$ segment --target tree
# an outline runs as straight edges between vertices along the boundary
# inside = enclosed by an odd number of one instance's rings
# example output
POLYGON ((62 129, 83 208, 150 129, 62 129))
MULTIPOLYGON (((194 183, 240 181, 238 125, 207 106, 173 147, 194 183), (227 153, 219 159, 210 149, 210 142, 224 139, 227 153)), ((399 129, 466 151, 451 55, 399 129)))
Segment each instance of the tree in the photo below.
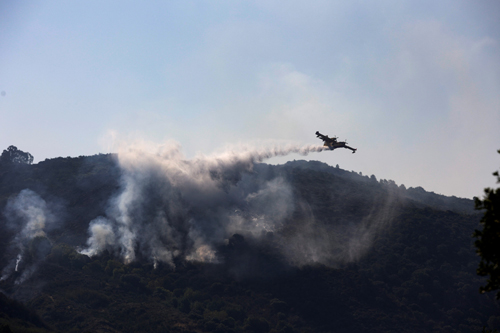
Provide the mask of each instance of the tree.
POLYGON ((22 164, 32 164, 33 160, 33 156, 30 153, 21 151, 16 147, 12 145, 7 148, 7 149, 3 151, 0 157, 0 162, 5 163, 9 163, 9 164, 13 163, 22 164))
MULTIPOLYGON (((489 188, 485 188, 483 201, 476 197, 474 198, 476 209, 485 210, 484 214, 480 222, 483 226, 483 231, 475 230, 473 237, 478 238, 475 242, 476 252, 480 255, 481 259, 476 273, 481 276, 485 276, 489 275, 486 286, 480 287, 480 292, 483 293, 500 289, 500 188, 495 189, 489 188)), ((498 171, 492 174, 497 177, 497 183, 500 183, 500 177, 498 171)), ((500 300, 500 292, 497 292, 496 298, 500 300)))

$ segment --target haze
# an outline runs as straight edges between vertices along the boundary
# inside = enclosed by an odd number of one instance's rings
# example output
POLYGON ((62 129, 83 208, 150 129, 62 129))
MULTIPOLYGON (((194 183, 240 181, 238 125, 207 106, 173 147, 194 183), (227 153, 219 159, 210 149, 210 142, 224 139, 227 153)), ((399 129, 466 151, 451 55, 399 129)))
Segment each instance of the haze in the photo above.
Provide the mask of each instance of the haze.
POLYGON ((266 162, 281 163, 293 159, 312 159, 410 186, 421 186, 436 193, 466 197, 481 196, 483 187, 495 185, 492 173, 500 164, 496 150, 500 148, 500 2, 491 0, 478 2, 462 1, 350 1, 173 1, 125 2, 1 1, 0 10, 0 150, 12 145, 35 156, 35 162, 49 158, 114 152, 113 142, 140 138, 156 142, 172 140, 179 142, 188 158, 244 145, 261 146, 295 144, 322 144, 314 135, 316 131, 348 140, 349 145, 358 149, 356 154, 343 150, 273 158, 266 162))

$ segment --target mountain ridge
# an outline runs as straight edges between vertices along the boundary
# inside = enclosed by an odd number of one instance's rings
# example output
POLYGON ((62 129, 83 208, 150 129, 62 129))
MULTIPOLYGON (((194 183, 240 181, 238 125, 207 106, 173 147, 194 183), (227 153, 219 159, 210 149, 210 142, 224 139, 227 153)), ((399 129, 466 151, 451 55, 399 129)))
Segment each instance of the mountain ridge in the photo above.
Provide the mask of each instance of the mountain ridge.
MULTIPOLYGON (((90 258, 76 251, 87 244, 89 222, 107 213, 110 199, 116 197, 123 185, 116 155, 102 155, 87 157, 52 159, 10 170, 0 169, 0 204, 3 209, 28 186, 43 198, 49 207, 58 207, 60 223, 45 231, 51 247, 48 255, 38 261, 33 275, 24 282, 16 284, 21 272, 16 272, 0 282, 0 288, 10 296, 22 299, 29 311, 35 311, 43 320, 45 329, 60 331, 131 331, 136 330, 190 332, 212 331, 221 332, 312 332, 346 332, 354 330, 389 331, 426 331, 473 332, 485 326, 493 328, 500 319, 496 311, 497 304, 491 295, 480 295, 477 290, 484 279, 475 275, 478 259, 474 252, 471 235, 479 220, 479 213, 470 208, 472 200, 438 195, 421 189, 407 189, 390 181, 376 179, 314 161, 295 161, 280 165, 254 164, 253 169, 238 176, 234 174, 217 174, 222 190, 229 193, 240 186, 253 193, 259 189, 252 187, 255 182, 280 186, 279 178, 290 189, 295 207, 292 214, 285 218, 281 229, 254 236, 250 233, 228 234, 226 242, 218 244, 219 263, 175 260, 175 268, 163 263, 157 264, 140 255, 135 261, 126 266, 109 250, 90 258)), ((13 258, 5 256, 17 233, 7 228, 6 214, 0 217, 2 232, 2 267, 6 268, 13 258)), ((29 241, 36 254, 42 242, 29 241)), ((16 328, 10 316, 1 322, 16 328)))

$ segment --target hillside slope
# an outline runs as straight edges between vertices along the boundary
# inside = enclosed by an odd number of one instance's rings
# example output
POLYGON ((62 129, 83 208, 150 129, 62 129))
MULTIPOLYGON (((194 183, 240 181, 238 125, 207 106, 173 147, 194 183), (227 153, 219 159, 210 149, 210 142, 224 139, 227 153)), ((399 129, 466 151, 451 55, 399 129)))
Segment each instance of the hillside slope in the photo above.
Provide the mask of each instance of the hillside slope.
MULTIPOLYGON (((253 184, 279 185, 278 190, 291 189, 291 210, 272 231, 265 228, 262 235, 245 231, 228 233, 224 241, 216 244, 217 260, 201 262, 180 257, 174 258, 174 265, 156 263, 139 251, 135 261, 125 266, 113 251, 105 251, 90 258, 75 251, 86 246, 89 222, 109 213, 110 203, 123 188, 122 173, 114 155, 98 155, 89 157, 51 159, 35 164, 0 170, 0 206, 4 213, 0 218, 2 279, 0 287, 8 296, 22 301, 42 318, 44 327, 60 331, 132 332, 137 330, 156 332, 228 332, 237 331, 260 332, 350 332, 355 330, 413 332, 417 331, 476 332, 485 326, 493 328, 500 320, 497 304, 492 295, 480 295, 477 288, 485 281, 475 275, 478 259, 472 245, 471 235, 479 220, 479 215, 473 211, 473 200, 442 196, 420 189, 407 189, 392 182, 364 176, 317 162, 296 161, 276 166, 257 163, 251 171, 235 175, 214 175, 215 179, 223 179, 221 191, 247 191, 252 199, 260 189, 253 184), (50 211, 43 234, 30 238, 22 238, 23 230, 12 217, 13 200, 27 187, 42 198, 50 211), (20 250, 24 259, 15 261, 20 250)), ((278 203, 262 201, 257 203, 279 210, 278 203)), ((272 214, 265 217, 251 215, 249 219, 272 218, 272 214)), ((244 211, 247 203, 237 206, 244 211)))

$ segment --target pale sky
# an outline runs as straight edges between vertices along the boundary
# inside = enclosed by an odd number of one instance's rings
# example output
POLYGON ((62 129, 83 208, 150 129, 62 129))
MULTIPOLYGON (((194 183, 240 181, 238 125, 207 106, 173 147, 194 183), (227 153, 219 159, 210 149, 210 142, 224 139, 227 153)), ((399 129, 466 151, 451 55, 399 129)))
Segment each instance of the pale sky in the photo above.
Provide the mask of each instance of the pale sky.
POLYGON ((48 158, 111 153, 110 137, 146 139, 155 142, 174 140, 181 144, 187 157, 224 150, 228 145, 321 144, 314 134, 317 130, 331 136, 336 135, 358 149, 356 155, 344 150, 311 154, 305 157, 294 155, 268 161, 279 164, 294 159, 317 160, 412 187, 421 186, 436 193, 464 197, 481 196, 485 186, 497 186, 492 174, 500 164, 500 73, 500 0, 464 1, 269 1, 24 1, 2 0, 0 7, 0 151, 12 145, 35 156, 35 163, 48 158))

